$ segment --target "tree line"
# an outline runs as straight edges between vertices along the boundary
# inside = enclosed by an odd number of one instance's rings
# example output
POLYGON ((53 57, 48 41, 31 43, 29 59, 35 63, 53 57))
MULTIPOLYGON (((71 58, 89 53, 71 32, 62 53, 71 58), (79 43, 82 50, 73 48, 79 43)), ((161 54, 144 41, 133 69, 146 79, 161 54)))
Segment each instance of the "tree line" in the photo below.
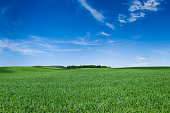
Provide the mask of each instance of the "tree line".
POLYGON ((68 66, 65 68, 70 69, 84 68, 110 68, 110 67, 98 65, 82 65, 78 66, 72 65, 73 66, 68 66))
POLYGON ((69 66, 31 66, 34 67, 39 68, 50 67, 57 68, 68 69, 72 69, 85 68, 111 68, 107 66, 95 65, 81 65, 79 66, 73 65, 69 66))

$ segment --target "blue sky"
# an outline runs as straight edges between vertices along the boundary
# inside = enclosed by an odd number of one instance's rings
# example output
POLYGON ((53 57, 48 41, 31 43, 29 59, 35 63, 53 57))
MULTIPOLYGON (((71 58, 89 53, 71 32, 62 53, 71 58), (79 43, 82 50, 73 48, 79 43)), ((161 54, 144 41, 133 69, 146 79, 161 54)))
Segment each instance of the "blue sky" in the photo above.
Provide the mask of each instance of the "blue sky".
POLYGON ((115 67, 140 66, 170 66, 170 13, 169 0, 93 0, 0 0, 0 66, 20 66, 43 65, 78 65, 85 64, 105 65, 115 67))

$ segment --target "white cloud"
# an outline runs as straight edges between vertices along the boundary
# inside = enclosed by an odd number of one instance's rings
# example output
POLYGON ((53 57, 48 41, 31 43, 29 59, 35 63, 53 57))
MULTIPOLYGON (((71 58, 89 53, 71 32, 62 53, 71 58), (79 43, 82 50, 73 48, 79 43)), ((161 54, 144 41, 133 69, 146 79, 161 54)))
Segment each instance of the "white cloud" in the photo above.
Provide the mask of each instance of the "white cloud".
POLYGON ((126 16, 122 14, 119 14, 118 17, 118 21, 121 23, 127 23, 127 20, 125 20, 126 18, 126 16))
POLYGON ((158 6, 160 6, 160 5, 162 1, 163 0, 150 0, 144 1, 142 2, 138 0, 134 0, 130 6, 129 11, 132 12, 139 10, 145 10, 154 11, 158 11, 158 9, 159 11, 158 6))
POLYGON ((162 55, 169 56, 170 56, 170 49, 169 48, 165 48, 163 49, 157 50, 153 50, 154 52, 162 55))
MULTIPOLYGON (((48 40, 44 37, 32 36, 30 37, 32 38, 37 42, 33 42, 37 44, 35 45, 38 45, 50 48, 54 48, 53 45, 56 44, 71 44, 83 46, 98 46, 108 43, 106 44, 111 43, 118 42, 116 41, 100 40, 90 40, 90 37, 88 33, 87 35, 78 37, 77 36, 77 40, 70 40, 72 41, 66 40, 62 41, 54 40, 48 40)), ((95 34, 98 35, 110 36, 112 35, 104 32, 99 32, 101 33, 95 34)))
POLYGON ((114 26, 113 25, 109 23, 105 23, 105 25, 112 29, 113 30, 114 30, 114 26))
POLYGON ((129 64, 132 66, 146 66, 150 64, 146 62, 145 63, 141 63, 129 64))
POLYGON ((126 15, 120 14, 119 13, 118 20, 121 24, 122 23, 129 23, 137 21, 139 18, 144 18, 146 14, 142 12, 139 12, 135 13, 130 13, 130 15, 128 18, 126 15))
POLYGON ((157 11, 159 10, 158 7, 160 5, 162 0, 149 0, 146 2, 144 2, 143 10, 157 11))
POLYGON ((138 39, 142 37, 143 36, 137 35, 139 36, 129 37, 133 39, 138 39))
POLYGON ((107 42, 109 43, 116 43, 117 41, 110 40, 110 41, 107 42))
MULTIPOLYGON (((0 53, 3 53, 4 51, 8 51, 20 53, 24 55, 36 55, 49 54, 53 52, 62 52, 66 51, 64 52, 75 51, 80 51, 83 49, 70 49, 72 48, 66 49, 61 49, 56 45, 49 40, 44 40, 39 37, 36 37, 36 39, 26 41, 22 40, 17 40, 1 39, 0 42, 0 53)), ((31 36, 34 37, 35 39, 35 36, 31 36)))
MULTIPOLYGON (((89 35, 91 34, 87 33, 87 35, 83 36, 76 37, 79 39, 75 40, 68 41, 68 40, 63 41, 53 40, 48 40, 44 37, 34 36, 29 36, 32 38, 37 42, 41 42, 42 43, 38 43, 42 45, 43 43, 42 42, 52 43, 59 44, 69 44, 82 45, 91 46, 96 45, 100 45, 102 44, 97 41, 98 40, 90 41, 89 40, 90 36, 89 35)), ((44 45, 47 46, 47 44, 44 45)))
POLYGON ((75 41, 71 43, 74 43, 72 44, 83 45, 100 45, 102 44, 98 44, 96 43, 97 44, 94 43, 82 41, 75 41))
POLYGON ((24 44, 27 42, 21 41, 15 41, 7 39, 3 40, 0 40, 0 48, 3 52, 5 50, 3 49, 8 49, 14 52, 19 52, 25 55, 33 55, 41 53, 46 53, 44 51, 32 49, 27 46, 29 45, 24 44))
POLYGON ((57 52, 67 52, 78 51, 82 51, 82 49, 56 49, 52 51, 57 52))
POLYGON ((84 37, 80 37, 78 40, 70 41, 55 41, 57 40, 52 41, 53 43, 64 44, 73 44, 77 45, 90 46, 100 45, 102 44, 97 41, 98 40, 93 41, 89 41, 85 38, 84 37))
POLYGON ((129 64, 132 66, 146 66, 150 63, 146 62, 147 58, 138 56, 135 58, 136 62, 136 63, 129 64))
POLYGON ((3 54, 4 52, 0 47, 0 54, 3 54))
POLYGON ((114 26, 112 24, 105 22, 105 17, 99 12, 95 9, 90 6, 87 2, 86 0, 78 0, 82 6, 88 10, 92 15, 95 19, 103 23, 107 26, 112 29, 114 29, 114 26))
MULTIPOLYGON (((84 46, 97 46, 108 43, 113 43, 116 41, 110 41, 110 42, 102 40, 99 40, 89 41, 89 34, 83 37, 78 37, 78 40, 68 41, 64 41, 50 40, 44 37, 32 36, 31 36, 26 40, 19 40, 4 39, 0 39, 0 54, 9 54, 12 52, 19 53, 25 55, 31 55, 35 56, 40 55, 50 55, 55 53, 56 52, 66 52, 77 51, 81 51, 84 49, 78 48, 69 48, 70 46, 70 44, 72 44, 84 46), (62 47, 61 45, 62 43, 62 47), (65 48, 66 47, 68 48, 65 48)), ((102 36, 103 35, 109 36, 111 34, 104 33, 106 32, 101 32, 102 36)))
POLYGON ((134 0, 131 4, 129 8, 130 13, 131 12, 135 12, 134 11, 142 9, 142 7, 143 7, 141 2, 138 0, 134 0))
POLYGON ((140 57, 135 58, 138 60, 146 60, 148 58, 140 57))
POLYGON ((88 4, 87 4, 86 0, 78 0, 81 4, 83 6, 90 12, 93 16, 94 17, 99 21, 104 22, 105 17, 100 13, 93 8, 88 4))
POLYGON ((129 17, 128 22, 133 22, 137 20, 139 18, 143 18, 145 15, 145 13, 141 12, 139 13, 131 13, 130 15, 130 19, 129 17))
POLYGON ((80 37, 79 40, 76 41, 76 40, 69 43, 80 45, 92 45, 90 46, 95 45, 102 45, 96 41, 90 42, 92 41, 88 41, 85 37, 80 37))
POLYGON ((118 21, 121 23, 129 23, 134 22, 140 18, 144 18, 146 15, 148 11, 155 11, 155 12, 159 10, 160 8, 158 7, 162 5, 161 4, 163 0, 149 0, 143 1, 137 0, 133 0, 130 5, 128 10, 129 12, 129 16, 128 16, 121 14, 118 15, 118 21))
POLYGON ((101 32, 95 35, 103 35, 109 37, 107 36, 111 36, 111 34, 106 33, 102 31, 103 32, 101 32))

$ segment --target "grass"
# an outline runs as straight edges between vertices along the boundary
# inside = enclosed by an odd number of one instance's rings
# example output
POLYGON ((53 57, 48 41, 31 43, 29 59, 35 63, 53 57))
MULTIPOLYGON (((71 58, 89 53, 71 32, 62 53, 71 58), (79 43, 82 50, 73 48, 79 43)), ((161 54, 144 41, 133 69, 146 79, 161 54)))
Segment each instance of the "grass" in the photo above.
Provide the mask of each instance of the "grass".
POLYGON ((92 113, 99 112, 106 112, 110 113, 113 112, 117 113, 128 112, 147 112, 160 113, 158 112, 166 113, 170 113, 170 68, 158 67, 160 68, 145 68, 105 69, 78 69, 64 70, 43 68, 29 67, 5 67, 0 69, 0 112, 6 113, 11 112, 11 113, 36 112, 52 112, 50 113, 59 112, 73 112, 71 113, 88 112, 92 113))

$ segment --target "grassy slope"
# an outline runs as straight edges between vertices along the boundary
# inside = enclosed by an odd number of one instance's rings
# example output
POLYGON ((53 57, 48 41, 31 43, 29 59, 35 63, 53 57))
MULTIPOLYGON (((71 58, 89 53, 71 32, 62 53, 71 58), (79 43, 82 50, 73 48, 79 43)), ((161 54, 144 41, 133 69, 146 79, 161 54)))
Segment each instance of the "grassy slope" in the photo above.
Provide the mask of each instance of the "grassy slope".
POLYGON ((101 112, 145 112, 162 112, 166 113, 170 112, 170 68, 161 68, 157 69, 153 68, 144 68, 140 69, 136 68, 126 69, 84 69, 62 70, 47 69, 30 67, 7 67, 3 68, 0 68, 0 112, 86 112, 91 112, 93 113, 98 111, 101 112))

